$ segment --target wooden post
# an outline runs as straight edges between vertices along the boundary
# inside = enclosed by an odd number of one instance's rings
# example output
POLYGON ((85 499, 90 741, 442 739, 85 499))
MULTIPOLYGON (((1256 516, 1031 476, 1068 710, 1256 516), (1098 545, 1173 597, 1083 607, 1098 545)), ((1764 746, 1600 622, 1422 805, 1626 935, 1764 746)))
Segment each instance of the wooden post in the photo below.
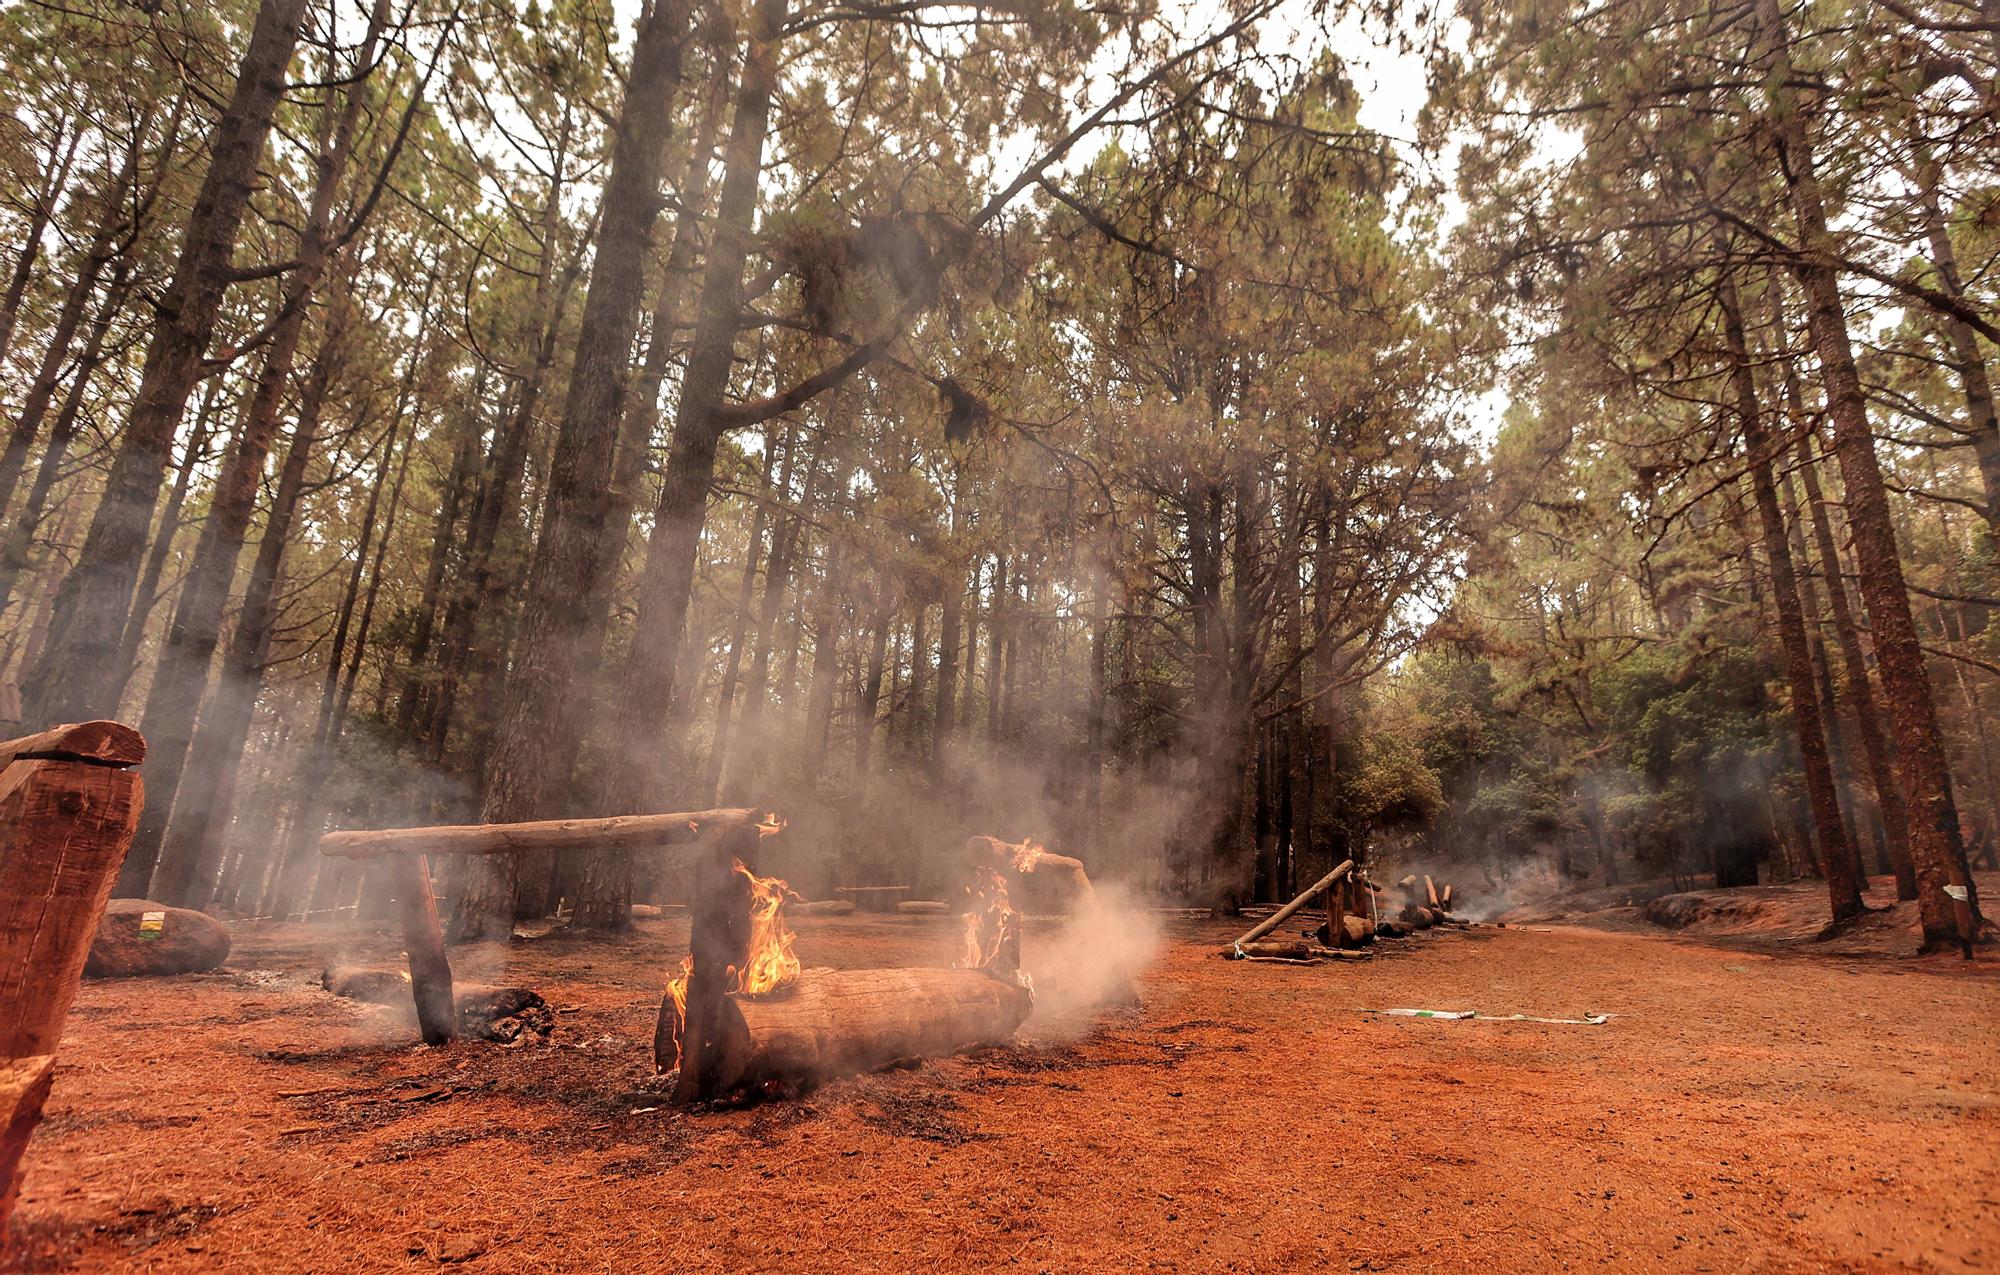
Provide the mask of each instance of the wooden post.
POLYGON ((144 760, 145 744, 137 732, 118 723, 101 721, 59 727, 0 745, 0 1234, 3 1238, 19 1186, 19 1166, 49 1091, 56 1047, 110 893, 132 839, 143 803, 143 784, 132 768, 144 760))
POLYGON ((1236 946, 1256 941, 1277 928, 1302 908, 1321 892, 1346 876, 1355 866, 1350 858, 1342 862, 1326 875, 1264 921, 1234 941, 1236 946))
POLYGON ((714 1093, 711 1075, 716 1069, 728 1017, 737 1013, 729 997, 731 970, 747 961, 750 920, 749 883, 733 869, 738 860, 754 872, 759 835, 755 827, 738 825, 696 854, 691 909, 690 952, 693 964, 688 983, 679 1076, 671 1100, 683 1106, 714 1093))
POLYGON ((392 854, 387 857, 403 930, 414 998, 422 1038, 426 1044, 437 1045, 449 1042, 457 1034, 452 979, 426 857, 420 854, 392 854))
POLYGON ((0 859, 0 1060, 54 1053, 111 889, 135 831, 143 801, 143 785, 131 767, 143 760, 146 746, 137 732, 114 722, 95 722, 63 727, 0 745, 0 859))

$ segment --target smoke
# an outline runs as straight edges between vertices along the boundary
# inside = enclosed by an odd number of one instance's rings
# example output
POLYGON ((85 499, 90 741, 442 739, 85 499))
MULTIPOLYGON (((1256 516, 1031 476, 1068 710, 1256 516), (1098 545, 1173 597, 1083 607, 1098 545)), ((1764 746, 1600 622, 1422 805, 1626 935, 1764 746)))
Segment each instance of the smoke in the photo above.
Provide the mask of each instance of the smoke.
POLYGON ((1063 918, 1051 933, 1040 933, 1040 925, 1029 924, 1023 961, 1035 983, 1036 1007, 1033 1020, 1038 1035, 1070 1040, 1089 1031, 1099 1010, 1137 1004, 1138 976, 1154 962, 1165 936, 1159 916, 1138 905, 1131 892, 1119 885, 1099 888, 1096 906, 1063 918))
POLYGON ((1427 874, 1441 891, 1448 883, 1452 888, 1451 915, 1462 920, 1489 924, 1515 910, 1552 899, 1569 888, 1565 883, 1555 851, 1541 847, 1524 857, 1501 862, 1489 860, 1440 860, 1385 863, 1372 868, 1373 879, 1387 888, 1381 903, 1387 913, 1401 908, 1394 883, 1411 874, 1417 877, 1419 894, 1423 877, 1427 874))

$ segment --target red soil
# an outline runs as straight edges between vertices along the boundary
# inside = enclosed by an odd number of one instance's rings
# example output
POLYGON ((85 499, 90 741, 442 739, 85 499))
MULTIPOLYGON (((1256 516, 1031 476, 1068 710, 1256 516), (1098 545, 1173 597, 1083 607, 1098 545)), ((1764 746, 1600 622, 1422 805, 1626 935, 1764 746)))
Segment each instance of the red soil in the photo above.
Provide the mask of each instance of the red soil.
MULTIPOLYGON (((324 956, 386 957, 398 946, 382 933, 241 925, 229 967, 213 975, 86 984, 70 1023, 47 1119, 30 1150, 13 1269, 373 1272, 464 1262, 482 1270, 1362 1270, 1967 1271, 2000 1267, 2000 960, 1847 960, 1726 950, 1658 932, 1486 927, 1382 945, 1377 960, 1307 968, 1217 960, 1231 925, 1180 919, 1142 985, 1146 1007, 1085 1020, 1031 1020, 1019 1044, 828 1085, 801 1100, 719 1113, 669 1110, 650 1072, 648 1046, 659 985, 685 944, 685 923, 668 919, 611 944, 554 936, 459 962, 464 976, 527 982, 562 1010, 552 1047, 423 1049, 391 1013, 332 998, 311 982, 324 956), (1361 1013, 1394 1005, 1612 1020, 1603 1026, 1419 1020, 1361 1013)), ((936 963, 950 942, 950 917, 800 921, 806 964, 936 963)))

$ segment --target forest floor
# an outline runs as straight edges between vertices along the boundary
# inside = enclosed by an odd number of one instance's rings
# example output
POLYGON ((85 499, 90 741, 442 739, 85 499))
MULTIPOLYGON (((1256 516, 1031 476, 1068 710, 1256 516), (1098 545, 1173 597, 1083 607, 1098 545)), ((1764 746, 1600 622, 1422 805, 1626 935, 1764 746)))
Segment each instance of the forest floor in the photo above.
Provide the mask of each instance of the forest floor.
MULTIPOLYGON (((1313 1270, 1977 1271, 2000 1266, 2000 957, 1848 958, 1716 946, 1658 929, 1477 927, 1377 945, 1376 960, 1311 967, 1223 962, 1215 954, 1235 925, 1167 915, 1139 1010, 1036 1015, 1013 1045, 827 1085, 802 1100, 696 1114, 669 1109, 650 1070, 649 1045, 660 982, 685 948, 685 920, 655 920, 613 943, 556 935, 455 958, 462 974, 534 985, 560 1012, 551 1045, 421 1047, 393 1012, 331 997, 314 980, 325 959, 388 959, 399 945, 378 928, 238 925, 229 966, 208 976, 86 983, 70 1021, 47 1117, 29 1152, 12 1269, 205 1271, 616 1270, 1304 1271, 1313 1270), (1414 1019, 1368 1013, 1393 1006, 1568 1018, 1610 1013, 1602 1026, 1414 1019)), ((806 965, 940 964, 953 939, 950 917, 804 918, 796 924, 806 965)), ((1053 923, 1029 923, 1028 966, 1056 949, 1053 923)))

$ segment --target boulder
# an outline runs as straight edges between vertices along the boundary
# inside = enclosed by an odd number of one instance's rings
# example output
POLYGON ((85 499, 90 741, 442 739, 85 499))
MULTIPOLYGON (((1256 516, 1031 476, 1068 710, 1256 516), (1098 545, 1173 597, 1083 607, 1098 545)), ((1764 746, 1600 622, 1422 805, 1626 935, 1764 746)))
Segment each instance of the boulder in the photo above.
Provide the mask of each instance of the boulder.
POLYGON ((84 973, 91 977, 155 976, 208 971, 219 967, 230 953, 231 941, 223 924, 205 913, 142 899, 111 899, 92 944, 84 973))

